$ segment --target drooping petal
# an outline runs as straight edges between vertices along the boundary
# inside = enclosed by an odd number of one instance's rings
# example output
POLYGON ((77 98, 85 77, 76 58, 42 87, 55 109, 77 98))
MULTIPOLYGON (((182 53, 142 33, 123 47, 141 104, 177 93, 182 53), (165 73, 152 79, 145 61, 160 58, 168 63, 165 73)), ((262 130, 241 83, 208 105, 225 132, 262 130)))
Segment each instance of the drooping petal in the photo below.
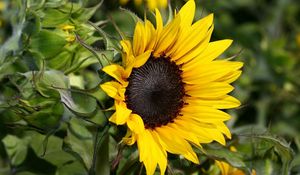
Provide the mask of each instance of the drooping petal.
POLYGON ((129 128, 126 133, 126 134, 122 139, 123 142, 128 145, 132 145, 136 142, 137 138, 137 134, 133 133, 129 128))
POLYGON ((163 147, 169 152, 175 154, 180 154, 182 155, 189 160, 195 163, 199 163, 197 156, 190 145, 187 141, 179 137, 174 135, 170 132, 169 132, 168 128, 160 127, 153 131, 153 132, 156 136, 160 142, 163 147))
POLYGON ((143 133, 139 134, 139 138, 137 141, 137 143, 140 155, 140 161, 144 163, 146 169, 147 175, 153 175, 155 171, 157 164, 159 164, 161 170, 161 174, 164 174, 165 169, 167 165, 167 155, 165 151, 161 147, 154 139, 150 131, 146 129, 143 133))
POLYGON ((124 95, 125 93, 125 89, 121 84, 117 82, 111 81, 112 82, 107 82, 103 84, 100 85, 101 89, 106 92, 107 95, 117 100, 120 100, 121 101, 125 99, 124 95))
POLYGON ((118 81, 123 85, 127 85, 128 84, 124 79, 124 73, 125 71, 123 67, 119 65, 115 64, 111 64, 113 65, 109 65, 103 68, 102 71, 103 71, 109 75, 114 78, 118 81))
POLYGON ((116 111, 114 117, 112 117, 111 116, 110 121, 118 125, 122 125, 126 123, 129 117, 132 112, 132 110, 131 110, 126 107, 126 103, 122 101, 115 101, 115 105, 116 111))
POLYGON ((144 132, 145 126, 144 128, 144 123, 140 116, 136 114, 131 114, 127 121, 127 125, 130 130, 137 134, 144 132))

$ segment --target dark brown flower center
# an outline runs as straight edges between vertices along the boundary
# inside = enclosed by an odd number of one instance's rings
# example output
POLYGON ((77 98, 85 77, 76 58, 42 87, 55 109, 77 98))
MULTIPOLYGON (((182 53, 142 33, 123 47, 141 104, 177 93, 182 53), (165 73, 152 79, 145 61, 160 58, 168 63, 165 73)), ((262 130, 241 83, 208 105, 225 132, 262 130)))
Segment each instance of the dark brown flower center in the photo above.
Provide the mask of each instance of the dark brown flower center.
POLYGON ((180 110, 184 104, 183 99, 185 93, 181 75, 182 72, 178 66, 168 58, 163 57, 155 58, 151 56, 146 63, 142 66, 138 68, 134 68, 129 78, 128 77, 129 84, 125 92, 127 107, 133 111, 133 113, 140 115, 144 122, 146 128, 154 128, 163 125, 165 125, 170 122, 179 115, 180 110))

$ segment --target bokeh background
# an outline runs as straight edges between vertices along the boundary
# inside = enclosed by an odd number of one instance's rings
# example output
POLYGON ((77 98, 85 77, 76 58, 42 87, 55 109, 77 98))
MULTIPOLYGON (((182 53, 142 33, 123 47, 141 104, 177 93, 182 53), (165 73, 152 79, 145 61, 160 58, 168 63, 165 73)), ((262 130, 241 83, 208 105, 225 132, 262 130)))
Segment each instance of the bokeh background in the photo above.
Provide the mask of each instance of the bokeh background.
MULTIPOLYGON (((101 70, 101 66, 120 61, 118 41, 122 35, 131 38, 138 17, 153 20, 153 13, 144 10, 148 7, 145 3, 138 5, 131 1, 121 5, 118 0, 104 0, 102 4, 97 0, 0 0, 0 175, 21 175, 44 174, 50 175, 119 174, 144 174, 145 170, 139 161, 136 146, 127 147, 119 142, 126 133, 126 128, 110 125, 106 119, 113 113, 109 110, 113 102, 99 89, 99 84, 109 79, 101 70)), ((225 148, 215 143, 204 145, 206 152, 196 150, 201 160, 201 165, 194 165, 178 156, 169 155, 168 174, 220 174, 213 160, 222 160, 247 172, 255 169, 257 175, 300 174, 300 4, 298 0, 197 0, 196 20, 213 12, 215 27, 212 40, 233 39, 234 43, 220 58, 228 58, 244 62, 243 74, 235 84, 234 96, 241 100, 242 105, 237 109, 227 111, 234 117, 227 123, 234 136, 225 148), (234 146, 238 152, 229 152, 229 146, 234 146)), ((182 0, 171 0, 171 6, 161 9, 165 21, 169 20, 174 9, 179 9, 186 2, 182 0)))

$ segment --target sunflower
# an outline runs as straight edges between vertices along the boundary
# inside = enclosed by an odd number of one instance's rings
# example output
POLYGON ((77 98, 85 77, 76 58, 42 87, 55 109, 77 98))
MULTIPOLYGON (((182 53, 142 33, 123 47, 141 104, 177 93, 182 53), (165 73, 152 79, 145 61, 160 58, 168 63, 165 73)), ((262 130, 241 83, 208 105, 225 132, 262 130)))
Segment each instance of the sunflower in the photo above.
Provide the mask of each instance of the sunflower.
MULTIPOLYGON (((147 7, 151 10, 154 10, 156 8, 166 8, 168 3, 168 0, 146 0, 147 7)), ((142 0, 134 0, 134 4, 137 6, 140 6, 142 4, 142 0)), ((124 5, 127 4, 129 0, 120 0, 120 4, 124 5)))
POLYGON ((240 102, 227 94, 234 89, 230 84, 240 76, 242 63, 225 60, 214 60, 220 55, 231 45, 232 40, 222 40, 210 42, 211 35, 213 30, 213 14, 209 15, 193 23, 195 8, 195 1, 189 0, 175 16, 173 20, 164 26, 159 10, 155 9, 156 27, 147 19, 143 22, 137 22, 132 41, 123 39, 120 43, 122 47, 122 65, 114 64, 107 66, 101 69, 116 80, 107 82, 100 86, 110 97, 114 98, 115 113, 110 117, 110 121, 118 125, 127 125, 128 131, 123 140, 128 146, 137 143, 140 162, 144 163, 148 175, 154 173, 158 164, 162 175, 165 171, 167 164, 167 153, 178 154, 195 163, 199 163, 198 158, 191 145, 201 148, 201 144, 216 141, 225 145, 225 136, 231 139, 231 134, 224 121, 231 119, 229 115, 221 110, 240 106, 240 102))

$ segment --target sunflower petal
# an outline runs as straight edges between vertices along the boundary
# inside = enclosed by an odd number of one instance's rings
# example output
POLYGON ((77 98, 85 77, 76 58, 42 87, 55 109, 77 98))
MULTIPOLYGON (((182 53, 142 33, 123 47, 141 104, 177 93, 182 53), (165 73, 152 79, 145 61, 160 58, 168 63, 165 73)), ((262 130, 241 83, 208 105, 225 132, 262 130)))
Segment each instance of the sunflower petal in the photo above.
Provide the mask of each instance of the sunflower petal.
POLYGON ((192 23, 194 18, 195 12, 195 4, 194 0, 189 0, 180 10, 178 14, 179 15, 181 16, 181 24, 184 26, 190 26, 192 23))
POLYGON ((126 106, 125 102, 121 101, 120 102, 116 101, 115 104, 116 111, 115 113, 116 115, 113 122, 118 125, 122 125, 126 123, 132 111, 133 110, 128 109, 126 106))
POLYGON ((230 119, 231 118, 230 115, 224 112, 210 107, 204 106, 200 106, 196 105, 196 106, 189 105, 182 108, 183 115, 189 115, 198 117, 200 121, 204 122, 213 123, 219 121, 225 121, 230 119))
POLYGON ((114 78, 118 81, 123 85, 127 85, 128 84, 124 79, 124 75, 125 71, 123 67, 119 65, 115 64, 111 64, 113 65, 109 65, 103 68, 102 71, 103 71, 109 75, 114 78))
MULTIPOLYGON (((172 60, 176 60, 179 58, 180 58, 188 52, 190 51, 198 45, 205 40, 206 44, 205 42, 204 45, 207 45, 210 38, 211 34, 213 30, 213 24, 212 26, 213 18, 213 14, 211 14, 206 17, 198 21, 192 26, 191 31, 188 35, 189 36, 184 37, 184 41, 177 43, 177 49, 175 45, 172 50, 176 48, 176 52, 175 50, 171 55, 172 60)), ((201 48, 203 50, 206 48, 203 46, 201 48)))
POLYGON ((189 97, 184 101, 190 105, 201 106, 206 106, 218 109, 229 109, 239 107, 241 103, 240 102, 240 101, 233 97, 228 95, 223 96, 225 97, 214 99, 207 99, 195 98, 189 97))
POLYGON ((203 85, 217 80, 239 69, 243 66, 243 63, 241 62, 218 61, 217 61, 214 61, 214 62, 201 65, 192 69, 185 67, 185 64, 182 65, 183 75, 182 73, 183 80, 185 83, 190 84, 203 85))
POLYGON ((189 160, 195 163, 199 163, 199 161, 195 153, 189 143, 183 139, 177 136, 175 136, 169 132, 168 128, 157 128, 154 132, 159 139, 161 144, 167 151, 172 153, 175 154, 180 154, 187 158, 189 160))
POLYGON ((157 9, 155 9, 156 24, 157 35, 161 35, 160 34, 163 29, 163 22, 161 14, 159 10, 157 9))
POLYGON ((218 79, 215 81, 230 83, 234 82, 237 78, 239 78, 242 72, 243 71, 236 71, 232 72, 224 76, 219 79, 218 79))
POLYGON ((145 50, 146 44, 146 38, 148 37, 145 37, 144 26, 142 22, 138 21, 136 25, 133 37, 133 52, 135 56, 137 56, 141 54, 145 50))
POLYGON ((149 58, 151 54, 151 50, 149 50, 147 51, 135 58, 134 66, 132 67, 137 68, 145 64, 149 58))
POLYGON ((143 132, 145 128, 144 125, 144 123, 142 119, 139 115, 135 114, 131 114, 128 120, 127 121, 128 128, 132 131, 137 134, 143 132))
POLYGON ((150 21, 146 20, 145 25, 145 30, 147 33, 147 43, 145 51, 146 50, 153 50, 154 47, 156 43, 156 37, 157 37, 155 29, 153 25, 150 21))
POLYGON ((123 100, 125 99, 124 95, 125 93, 125 88, 123 88, 123 87, 120 83, 112 81, 111 81, 100 85, 101 89, 109 96, 117 100, 123 100))
POLYGON ((122 139, 123 142, 128 145, 132 145, 136 142, 137 138, 137 136, 134 132, 133 134, 132 131, 128 129, 126 134, 122 139))
POLYGON ((212 82, 204 86, 186 86, 186 93, 191 96, 194 97, 208 98, 208 99, 224 97, 227 93, 231 92, 234 88, 234 87, 226 83, 216 82, 212 82))
POLYGON ((167 155, 166 153, 157 142, 153 137, 149 130, 145 130, 143 133, 139 134, 139 139, 137 140, 139 152, 140 152, 140 162, 141 160, 144 164, 146 169, 147 175, 151 175, 154 174, 157 164, 159 164, 161 171, 165 171, 165 168, 167 164, 167 155))
POLYGON ((153 55, 156 57, 162 56, 160 55, 164 53, 162 52, 167 52, 167 48, 169 48, 174 43, 177 36, 177 34, 179 30, 180 25, 179 25, 181 20, 179 16, 178 16, 164 28, 163 29, 159 38, 155 49, 154 50, 153 55))

